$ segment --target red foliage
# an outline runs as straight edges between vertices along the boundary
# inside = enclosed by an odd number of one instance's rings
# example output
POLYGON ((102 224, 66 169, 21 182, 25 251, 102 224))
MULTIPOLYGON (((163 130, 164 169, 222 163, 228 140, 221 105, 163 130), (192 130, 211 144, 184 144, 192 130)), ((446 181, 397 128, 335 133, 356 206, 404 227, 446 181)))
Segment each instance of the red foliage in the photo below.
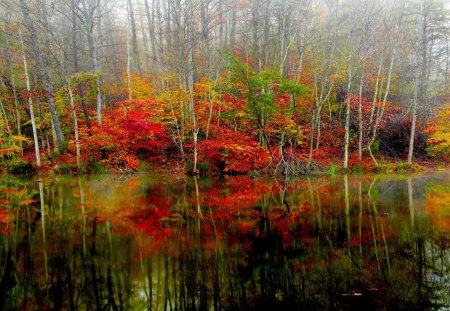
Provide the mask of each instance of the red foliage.
POLYGON ((124 107, 112 109, 105 112, 103 122, 101 126, 93 124, 89 133, 87 129, 82 130, 82 137, 80 140, 82 148, 82 154, 85 160, 97 160, 108 167, 117 168, 128 168, 137 169, 140 164, 140 159, 146 159, 163 154, 164 149, 170 146, 170 142, 169 138, 166 134, 167 126, 158 122, 157 117, 152 108, 155 104, 154 100, 153 101, 139 102, 126 103, 124 107))

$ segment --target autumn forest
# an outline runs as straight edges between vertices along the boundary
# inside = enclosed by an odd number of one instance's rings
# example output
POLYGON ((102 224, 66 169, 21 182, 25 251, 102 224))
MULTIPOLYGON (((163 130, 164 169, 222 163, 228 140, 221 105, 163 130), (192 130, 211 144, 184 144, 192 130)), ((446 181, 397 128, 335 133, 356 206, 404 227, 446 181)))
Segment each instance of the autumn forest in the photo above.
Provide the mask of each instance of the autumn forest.
POLYGON ((0 165, 10 172, 45 170, 74 173, 107 169, 115 171, 135 171, 147 167, 173 169, 192 174, 238 174, 250 172, 293 175, 323 173, 333 170, 382 171, 388 169, 416 169, 418 164, 445 163, 449 158, 450 143, 449 114, 449 28, 450 7, 444 0, 366 0, 325 1, 305 0, 200 1, 130 0, 1 0, 0 165))
POLYGON ((450 24, 449 0, 0 0, 0 310, 322 310, 446 310, 450 308, 450 24))

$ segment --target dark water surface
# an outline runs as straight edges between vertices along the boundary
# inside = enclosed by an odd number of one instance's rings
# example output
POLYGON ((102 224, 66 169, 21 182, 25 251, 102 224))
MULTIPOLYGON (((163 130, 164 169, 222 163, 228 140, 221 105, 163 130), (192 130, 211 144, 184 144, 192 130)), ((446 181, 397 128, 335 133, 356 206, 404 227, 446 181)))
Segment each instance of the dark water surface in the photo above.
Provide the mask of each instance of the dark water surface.
POLYGON ((344 176, 290 180, 254 179, 244 176, 210 179, 182 178, 140 175, 109 175, 82 177, 52 177, 39 181, 0 177, 0 310, 319 310, 336 309, 347 310, 412 309, 447 310, 450 306, 450 172, 440 172, 409 176, 344 176))

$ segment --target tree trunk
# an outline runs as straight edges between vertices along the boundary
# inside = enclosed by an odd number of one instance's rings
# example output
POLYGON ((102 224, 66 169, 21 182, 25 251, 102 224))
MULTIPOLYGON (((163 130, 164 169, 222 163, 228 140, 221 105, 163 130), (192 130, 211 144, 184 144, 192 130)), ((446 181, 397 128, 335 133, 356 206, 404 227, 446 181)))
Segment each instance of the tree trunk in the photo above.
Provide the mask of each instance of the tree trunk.
POLYGON ((199 130, 197 127, 196 114, 194 104, 193 88, 194 86, 194 66, 193 62, 194 50, 195 43, 194 42, 194 38, 193 11, 193 0, 189 0, 188 23, 188 78, 189 100, 189 105, 190 115, 192 123, 193 129, 194 150, 193 161, 193 173, 198 175, 197 163, 198 159, 197 148, 197 143, 199 130))
POLYGON ((74 67, 74 71, 77 72, 79 71, 78 53, 77 46, 77 18, 75 10, 76 10, 75 0, 71 0, 71 8, 72 14, 71 18, 72 26, 72 54, 74 67))
POLYGON ((417 111, 417 105, 419 102, 423 105, 426 100, 427 76, 427 14, 425 5, 426 0, 422 0, 420 10, 420 44, 419 48, 420 54, 420 70, 418 84, 417 82, 416 87, 413 105, 411 112, 412 116, 412 120, 411 127, 407 163, 412 164, 414 145, 416 127, 417 111))
MULTIPOLYGON (((204 46, 204 50, 206 54, 206 73, 208 77, 211 77, 211 60, 212 62, 211 55, 209 37, 209 27, 208 12, 209 0, 203 0, 200 7, 201 17, 201 31, 203 44, 204 46)), ((223 25, 224 24, 220 23, 219 28, 220 28, 219 33, 219 42, 221 42, 222 38, 223 29, 223 25)), ((221 14, 221 2, 219 5, 219 14, 221 14)))
POLYGON ((100 8, 96 8, 91 5, 85 15, 87 19, 86 24, 87 27, 86 32, 89 49, 89 52, 91 57, 94 73, 98 75, 96 78, 96 99, 97 123, 100 127, 102 123, 102 107, 101 84, 100 71, 99 54, 98 52, 99 48, 97 40, 100 38, 95 38, 94 29, 94 12, 100 8))
POLYGON ((259 71, 258 47, 258 27, 259 23, 258 16, 258 10, 260 9, 258 6, 259 2, 258 0, 254 0, 253 2, 252 13, 252 32, 253 38, 252 45, 253 45, 252 49, 254 66, 253 67, 254 71, 257 72, 259 71))
POLYGON ((371 157, 375 164, 377 163, 377 162, 372 152, 371 147, 376 137, 377 131, 380 123, 383 117, 388 95, 389 95, 390 86, 395 55, 396 50, 394 46, 394 49, 392 50, 392 54, 389 68, 387 84, 386 83, 386 88, 381 109, 375 118, 375 123, 373 127, 372 136, 368 144, 368 150, 371 157))
MULTIPOLYGON (((77 20, 75 0, 71 0, 71 6, 72 14, 71 18, 72 24, 72 53, 74 68, 74 72, 77 73, 81 70, 80 69, 78 56, 77 33, 78 26, 77 24, 77 20)), ((84 98, 84 94, 83 89, 81 83, 78 86, 78 92, 80 96, 80 99, 87 128, 89 129, 91 128, 88 109, 87 108, 86 102, 84 98)))
POLYGON ((70 83, 69 79, 66 74, 65 79, 68 87, 69 99, 72 114, 74 126, 74 130, 76 149, 76 153, 77 167, 81 167, 81 151, 79 135, 78 126, 78 121, 76 113, 71 84, 70 83))
MULTIPOLYGON (((144 22, 142 14, 138 14, 139 17, 140 27, 143 42, 144 50, 144 71, 148 71, 149 65, 149 61, 151 58, 149 53, 148 38, 148 37, 146 33, 146 29, 144 26, 144 22)), ((137 3, 138 7, 138 12, 142 12, 143 10, 140 3, 139 2, 137 3)))
POLYGON ((344 150, 344 166, 343 164, 344 169, 348 169, 349 152, 348 148, 349 149, 350 121, 350 100, 349 95, 351 88, 352 76, 352 72, 349 64, 348 75, 348 79, 347 92, 345 116, 345 136, 344 141, 345 139, 344 150))
POLYGON ((40 77, 44 85, 52 119, 54 126, 56 134, 57 146, 59 150, 64 150, 64 139, 58 115, 56 110, 54 98, 52 90, 52 86, 46 72, 39 45, 38 41, 37 34, 29 16, 29 12, 24 0, 20 0, 20 5, 26 26, 30 35, 34 51, 36 61, 38 64, 40 77))
POLYGON ((229 41, 230 49, 232 50, 235 45, 235 41, 236 25, 236 10, 235 8, 232 12, 231 17, 231 25, 229 41))
POLYGON ((413 153, 415 136, 416 122, 417 115, 416 111, 417 103, 417 97, 416 99, 415 97, 414 102, 412 109, 412 118, 410 135, 409 144, 408 155, 407 162, 410 164, 412 164, 413 153))
MULTIPOLYGON (((156 0, 153 0, 152 8, 152 12, 150 14, 150 8, 148 2, 148 0, 145 0, 144 4, 147 17, 148 30, 150 38, 151 50, 152 50, 151 63, 151 70, 154 75, 157 71, 157 56, 155 32, 155 4, 154 4, 156 0)), ((154 77, 151 78, 154 79, 154 77)))
POLYGON ((359 94, 358 118, 358 161, 361 162, 362 160, 362 154, 363 134, 363 128, 362 107, 362 94, 364 78, 364 67, 362 70, 360 83, 359 94))
MULTIPOLYGON (((127 31, 126 42, 127 62, 127 81, 128 95, 128 99, 131 100, 132 98, 131 76, 131 64, 130 45, 130 19, 131 12, 127 17, 127 31)), ((130 10, 129 2, 127 2, 127 9, 130 10)), ((126 114, 126 110, 124 110, 125 112, 126 114)))
POLYGON ((129 23, 131 26, 131 32, 133 56, 133 71, 139 73, 137 74, 142 75, 139 57, 139 53, 137 44, 136 27, 134 15, 134 13, 131 0, 127 0, 127 4, 128 4, 130 22, 129 23))
MULTIPOLYGON (((11 84, 14 100, 15 116, 16 122, 17 134, 18 136, 22 136, 21 127, 21 120, 19 106, 19 101, 17 92, 16 87, 16 79, 13 66, 11 63, 11 55, 7 54, 9 55, 5 55, 5 61, 10 72, 11 84)), ((23 145, 21 140, 19 140, 19 142, 20 154, 23 155, 23 145)), ((9 50, 10 48, 8 37, 7 34, 5 37, 7 49, 9 50)))
POLYGON ((157 1, 158 22, 159 28, 158 34, 159 40, 160 58, 159 60, 161 68, 161 88, 163 93, 165 90, 165 63, 164 54, 165 52, 163 38, 163 31, 162 26, 163 28, 162 20, 161 16, 162 14, 160 6, 160 1, 158 0, 154 0, 157 1))
POLYGON ((0 106, 4 120, 5 120, 5 124, 8 134, 8 136, 11 136, 12 134, 11 129, 9 123, 8 117, 2 101, 0 97, 0 106))
POLYGON ((27 90, 28 94, 27 93, 29 107, 30 117, 32 125, 33 136, 35 149, 36 163, 39 168, 41 164, 40 156, 39 143, 37 134, 37 130, 34 116, 33 105, 32 100, 30 94, 31 89, 30 85, 30 81, 28 71, 28 67, 25 50, 23 42, 22 35, 20 29, 19 30, 19 38, 21 46, 24 67, 24 71, 26 83, 27 90))

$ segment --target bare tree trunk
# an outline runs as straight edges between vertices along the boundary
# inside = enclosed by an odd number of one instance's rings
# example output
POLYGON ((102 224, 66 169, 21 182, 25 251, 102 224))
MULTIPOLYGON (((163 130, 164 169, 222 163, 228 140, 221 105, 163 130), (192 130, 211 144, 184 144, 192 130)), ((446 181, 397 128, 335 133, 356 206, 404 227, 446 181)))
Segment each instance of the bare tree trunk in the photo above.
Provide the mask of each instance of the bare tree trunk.
MULTIPOLYGON (((263 50, 261 54, 261 58, 260 65, 263 69, 264 68, 266 67, 268 63, 269 51, 269 37, 270 23, 269 12, 270 0, 266 0, 264 11, 264 22, 263 39, 264 41, 262 45, 264 46, 263 50)), ((284 0, 282 0, 282 6, 284 6, 284 0)))
MULTIPOLYGON (((166 29, 166 34, 167 50, 170 51, 171 51, 172 42, 171 31, 171 13, 170 15, 171 5, 170 6, 171 1, 169 0, 167 0, 166 15, 166 19, 165 23, 166 29)), ((163 1, 165 0, 160 0, 163 1)))
MULTIPOLYGON (((96 103, 97 119, 97 123, 100 127, 102 123, 102 102, 100 70, 99 49, 98 40, 101 38, 96 38, 94 31, 94 25, 95 27, 94 19, 94 15, 96 10, 98 15, 100 14, 98 5, 100 3, 89 3, 89 6, 85 8, 86 12, 83 12, 86 19, 86 31, 88 44, 94 72, 97 75, 96 80, 96 103)), ((100 28, 100 25, 96 26, 100 28)))
POLYGON ((72 14, 71 18, 72 26, 72 54, 74 66, 74 71, 77 72, 79 71, 79 65, 77 45, 77 17, 75 12, 76 8, 75 0, 71 0, 71 8, 72 14))
MULTIPOLYGON (((128 95, 128 99, 131 100, 132 98, 131 76, 131 65, 130 44, 130 20, 131 12, 127 17, 127 33, 126 42, 127 62, 127 81, 128 95)), ((127 5, 127 9, 130 10, 130 5, 129 7, 130 2, 128 0, 127 5)))
POLYGON ((147 34, 146 33, 146 29, 144 23, 143 17, 141 13, 139 13, 144 11, 141 6, 140 2, 137 3, 138 7, 138 13, 140 26, 144 50, 144 71, 148 71, 149 65, 149 61, 151 58, 149 53, 148 38, 147 34))
POLYGON ((358 159, 360 163, 362 160, 362 154, 363 134, 363 128, 362 107, 362 96, 364 77, 364 67, 362 70, 360 83, 359 94, 358 118, 358 159))
POLYGON ((369 124, 372 126, 373 119, 375 111, 376 104, 379 90, 379 83, 382 69, 383 61, 383 55, 381 55, 380 62, 378 69, 378 71, 376 81, 374 94, 373 98, 372 107, 371 111, 369 124))
POLYGON ((416 114, 417 108, 416 110, 417 103, 417 99, 415 99, 414 102, 412 109, 412 116, 411 127, 409 145, 407 162, 410 164, 412 164, 413 153, 414 147, 415 134, 416 126, 417 112, 416 114))
MULTIPOLYGON (((152 56, 151 57, 151 70, 154 75, 157 71, 157 64, 156 66, 157 60, 157 56, 155 32, 155 1, 157 0, 153 0, 152 5, 152 10, 150 13, 150 9, 149 5, 148 0, 145 0, 144 2, 146 14, 147 16, 148 32, 149 32, 152 56)), ((154 77, 151 78, 154 79, 154 77)))
POLYGON ((37 134, 37 130, 34 116, 33 105, 32 100, 30 94, 31 89, 30 85, 30 81, 28 71, 28 66, 26 56, 21 30, 19 28, 19 38, 21 46, 22 52, 22 56, 23 60, 25 77, 27 90, 28 94, 28 100, 30 116, 31 121, 32 125, 33 136, 35 149, 36 163, 39 168, 41 164, 40 156, 39 143, 37 134))
POLYGON ((416 87, 413 105, 411 110, 412 118, 411 125, 410 138, 408 152, 408 156, 407 163, 412 164, 416 126, 417 114, 417 106, 418 102, 422 102, 422 106, 426 100, 427 76, 427 19, 426 4, 426 0, 422 0, 420 10, 420 44, 419 48, 420 54, 420 71, 418 83, 417 82, 416 87))
POLYGON ((312 155, 314 147, 314 130, 316 126, 318 131, 317 135, 316 144, 316 149, 320 148, 319 147, 320 141, 320 130, 321 110, 324 104, 330 96, 333 88, 333 82, 326 86, 323 80, 319 88, 318 84, 317 77, 314 78, 314 82, 315 104, 317 106, 312 108, 312 114, 310 126, 309 153, 307 165, 307 169, 311 165, 312 159, 312 155), (325 95, 326 87, 328 87, 327 93, 325 95), (318 93, 320 89, 320 96, 318 93))
POLYGON ((133 55, 133 70, 141 75, 142 75, 139 57, 139 53, 137 44, 136 27, 134 15, 134 13, 131 0, 127 0, 128 8, 128 10, 130 21, 129 23, 131 27, 131 32, 133 55))
MULTIPOLYGON (((211 67, 211 61, 212 63, 211 55, 209 37, 209 27, 208 12, 209 0, 203 0, 200 7, 201 17, 201 31, 203 43, 206 55, 206 73, 209 78, 212 72, 211 67)), ((220 31, 219 35, 221 41, 223 34, 223 25, 221 22, 219 26, 220 31)), ((219 15, 221 10, 221 2, 219 5, 219 15)))
POLYGON ((81 167, 81 151, 79 135, 78 126, 78 121, 76 113, 71 84, 67 75, 65 75, 65 79, 68 87, 69 99, 72 114, 74 126, 75 143, 76 147, 76 151, 77 167, 81 167))
POLYGON ((348 81, 346 98, 345 123, 344 152, 344 166, 343 164, 344 169, 348 169, 349 151, 349 137, 350 127, 350 101, 349 94, 351 89, 352 75, 350 64, 349 63, 348 76, 348 81))
POLYGON ((102 67, 101 65, 102 55, 101 41, 102 35, 102 28, 100 6, 100 0, 98 0, 97 5, 99 6, 97 10, 97 17, 98 21, 96 37, 94 41, 94 46, 95 58, 97 62, 96 65, 95 72, 98 76, 96 81, 97 91, 96 95, 97 103, 97 112, 98 124, 101 125, 102 123, 103 98, 101 88, 103 84, 102 67))
POLYGON ((259 2, 258 0, 254 0, 253 2, 252 13, 252 36, 253 34, 252 43, 252 49, 254 66, 253 67, 254 71, 257 72, 259 71, 259 67, 258 48, 258 28, 259 23, 258 16, 258 10, 260 9, 258 6, 259 2))
POLYGON ((369 142, 368 145, 368 150, 371 157, 375 164, 377 162, 372 152, 371 147, 373 143, 375 140, 377 132, 379 125, 382 120, 384 113, 384 111, 389 93, 391 81, 393 67, 395 56, 395 50, 396 52, 395 46, 392 51, 391 61, 390 62, 388 76, 385 92, 381 109, 378 111, 380 112, 375 118, 375 123, 373 127, 372 133, 372 137, 369 142))
MULTIPOLYGON (((21 128, 21 120, 19 106, 19 101, 17 92, 16 87, 16 79, 13 66, 12 67, 11 60, 11 56, 9 55, 5 55, 5 61, 7 65, 10 72, 11 84, 14 100, 15 114, 17 133, 18 137, 22 135, 21 128)), ((20 154, 23 155, 23 145, 21 140, 19 140, 19 142, 20 154)), ((6 42, 6 45, 8 49, 8 51, 10 47, 8 37, 6 34, 5 38, 6 42)))
MULTIPOLYGON (((80 71, 79 64, 78 54, 77 35, 77 31, 78 27, 77 22, 76 7, 75 0, 71 0, 71 8, 72 14, 71 18, 72 24, 72 48, 74 68, 74 72, 77 73, 80 71)), ((78 86, 78 92, 80 96, 80 99, 86 124, 89 130, 91 127, 90 123, 89 114, 84 96, 84 92, 81 83, 78 86)))
POLYGON ((210 126, 212 118, 213 113, 214 101, 214 97, 212 92, 211 86, 209 86, 209 96, 208 94, 209 99, 209 103, 210 103, 208 119, 207 124, 205 139, 208 139, 209 137, 210 126))
POLYGON ((8 134, 8 136, 10 136, 12 135, 11 128, 9 124, 8 116, 4 107, 3 102, 0 97, 0 106, 4 120, 5 120, 5 124, 8 134))
POLYGON ((163 38, 163 31, 162 26, 163 28, 162 20, 161 16, 162 14, 159 0, 154 0, 157 1, 158 22, 159 28, 158 34, 159 38, 160 59, 159 60, 161 68, 161 88, 163 93, 165 90, 165 63, 164 54, 165 52, 163 38))
POLYGON ((35 55, 36 61, 38 64, 40 76, 45 88, 47 100, 49 105, 50 111, 56 134, 57 146, 59 150, 64 150, 64 139, 58 115, 56 111, 55 103, 53 95, 52 86, 46 72, 43 60, 41 54, 37 36, 35 29, 30 19, 29 12, 24 0, 19 0, 20 5, 24 20, 30 36, 32 43, 35 55))
POLYGON ((194 41, 194 37, 193 12, 193 0, 189 0, 188 21, 188 77, 189 101, 189 105, 190 115, 193 127, 194 152, 193 159, 193 173, 198 175, 197 163, 198 159, 198 155, 197 144, 199 130, 197 127, 196 114, 194 104, 193 88, 194 84, 194 66, 193 62, 195 42, 194 41))
POLYGON ((235 45, 235 41, 236 25, 236 16, 237 18, 236 10, 233 10, 231 16, 231 26, 229 40, 230 43, 229 44, 232 50, 235 45))
POLYGON ((69 98, 69 103, 73 120, 74 135, 75 137, 76 155, 77 167, 80 168, 81 164, 81 150, 78 125, 78 120, 76 112, 75 105, 72 88, 68 75, 67 70, 66 58, 66 54, 59 41, 58 43, 61 56, 61 67, 64 77, 65 82, 67 86, 69 98))

